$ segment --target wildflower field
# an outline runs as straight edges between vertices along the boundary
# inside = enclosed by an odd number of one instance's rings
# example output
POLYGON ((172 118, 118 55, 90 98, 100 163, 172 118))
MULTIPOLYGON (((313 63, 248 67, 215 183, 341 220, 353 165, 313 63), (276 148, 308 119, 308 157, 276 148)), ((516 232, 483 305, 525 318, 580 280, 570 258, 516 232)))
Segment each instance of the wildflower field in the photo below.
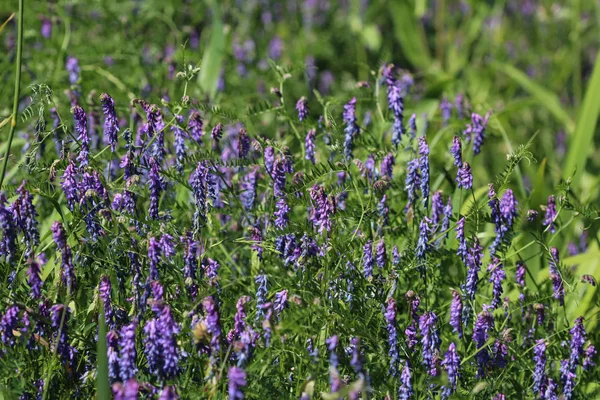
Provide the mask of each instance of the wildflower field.
POLYGON ((600 128, 600 5, 597 1, 509 0, 288 0, 126 0, 3 0, 0 11, 0 399, 526 399, 600 399, 599 343, 600 280, 600 128))

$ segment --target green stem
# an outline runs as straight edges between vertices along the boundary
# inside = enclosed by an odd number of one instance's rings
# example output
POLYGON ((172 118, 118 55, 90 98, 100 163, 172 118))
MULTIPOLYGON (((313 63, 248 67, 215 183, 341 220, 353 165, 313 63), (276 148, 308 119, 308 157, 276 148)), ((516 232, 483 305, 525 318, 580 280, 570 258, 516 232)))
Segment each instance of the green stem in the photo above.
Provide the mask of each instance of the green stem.
POLYGON ((0 175, 0 189, 2 186, 6 171, 8 160, 10 153, 15 130, 17 122, 18 102, 20 93, 21 75, 22 52, 23 32, 23 22, 24 0, 19 0, 18 34, 17 43, 16 71, 15 78, 15 90, 13 102, 13 109, 11 118, 11 122, 7 146, 0 175))

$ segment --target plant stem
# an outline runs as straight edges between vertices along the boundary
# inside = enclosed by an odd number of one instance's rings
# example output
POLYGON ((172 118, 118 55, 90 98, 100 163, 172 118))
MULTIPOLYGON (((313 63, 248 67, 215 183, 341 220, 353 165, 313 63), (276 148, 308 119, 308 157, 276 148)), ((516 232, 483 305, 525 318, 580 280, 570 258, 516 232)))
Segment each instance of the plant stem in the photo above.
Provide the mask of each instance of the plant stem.
POLYGON ((15 130, 17 122, 18 102, 20 93, 21 75, 22 50, 23 32, 23 24, 24 0, 19 0, 18 34, 17 43, 16 68, 15 81, 15 90, 13 102, 13 109, 11 119, 8 141, 0 175, 0 190, 2 187, 7 167, 8 159, 10 153, 15 130))

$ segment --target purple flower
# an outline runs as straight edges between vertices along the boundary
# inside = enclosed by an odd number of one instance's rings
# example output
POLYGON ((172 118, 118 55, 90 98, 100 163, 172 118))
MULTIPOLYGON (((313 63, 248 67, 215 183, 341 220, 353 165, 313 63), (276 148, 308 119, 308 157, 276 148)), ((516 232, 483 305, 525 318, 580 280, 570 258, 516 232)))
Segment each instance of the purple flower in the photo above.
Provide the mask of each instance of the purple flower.
POLYGON ((467 245, 464 228, 465 228, 465 218, 463 217, 458 220, 455 228, 456 234, 456 239, 458 242, 457 255, 461 257, 461 258, 464 263, 468 254, 467 245))
POLYGON ((440 221, 443 214, 443 210, 444 206, 441 191, 437 190, 432 197, 432 222, 435 227, 437 227, 440 221))
POLYGON ((205 312, 205 321, 208 333, 211 335, 211 353, 214 355, 218 353, 220 349, 220 341, 221 331, 218 312, 216 303, 212 296, 207 296, 202 302, 203 307, 205 312))
POLYGON ((455 100, 455 107, 457 112, 457 116, 460 120, 461 119, 463 118, 464 104, 464 96, 460 93, 456 95, 455 100))
POLYGON ((236 313, 234 317, 234 325, 233 332, 234 338, 239 338, 246 329, 246 322, 245 324, 246 314, 244 308, 245 303, 246 303, 250 300, 249 296, 241 296, 238 300, 236 304, 236 313))
POLYGON ((360 348, 360 338, 354 336, 351 340, 351 346, 350 344, 351 351, 351 355, 352 353, 350 364, 356 373, 359 374, 363 371, 363 359, 360 348))
POLYGON ((490 272, 490 276, 489 280, 493 286, 493 297, 491 305, 492 308, 496 308, 500 305, 502 292, 503 292, 502 283, 506 277, 503 265, 498 258, 494 258, 493 263, 490 264, 488 268, 488 272, 490 272))
POLYGON ((265 305, 267 298, 267 276, 264 274, 260 274, 255 277, 255 282, 258 286, 256 292, 256 304, 257 302, 256 311, 256 322, 264 316, 264 310, 263 306, 265 305))
POLYGON ((4 256, 9 264, 10 263, 17 251, 17 231, 11 208, 8 204, 6 197, 0 192, 0 228, 2 231, 3 236, 0 242, 0 256, 4 256))
POLYGON ((548 378, 546 384, 546 388, 544 392, 544 399, 547 400, 558 400, 558 396, 556 394, 557 385, 556 384, 552 379, 548 378))
POLYGON ((473 147, 475 155, 479 154, 485 138, 485 132, 488 123, 489 113, 487 113, 484 118, 480 115, 472 112, 471 119, 471 124, 467 124, 467 129, 463 132, 467 139, 467 141, 473 140, 473 147))
POLYGON ((405 132, 403 116, 404 108, 404 101, 400 86, 395 82, 392 84, 388 85, 387 93, 388 101, 388 107, 392 112, 394 117, 392 139, 392 144, 397 147, 400 144, 402 136, 405 132))
POLYGON ((78 191, 78 184, 76 178, 76 173, 75 166, 71 160, 69 160, 69 163, 65 169, 61 182, 61 187, 65 195, 70 210, 73 211, 74 206, 78 203, 80 199, 78 191))
POLYGON ((175 376, 179 370, 178 363, 180 355, 175 335, 179 333, 180 328, 173 318, 170 307, 165 305, 159 313, 158 317, 148 321, 144 327, 144 333, 145 351, 148 364, 151 373, 160 379, 169 378, 175 376))
POLYGON ((533 374, 533 393, 538 393, 541 391, 546 380, 547 379, 545 370, 546 368, 546 344, 544 339, 538 339, 534 347, 534 354, 533 359, 535 363, 535 368, 533 374))
POLYGON ((527 215, 527 220, 530 222, 534 222, 538 215, 538 212, 535 210, 529 209, 527 215))
POLYGON ((359 128, 356 122, 356 99, 354 96, 348 103, 344 105, 343 119, 345 124, 344 133, 345 131, 344 148, 344 154, 347 160, 352 158, 353 143, 354 137, 359 133, 359 128))
POLYGON ((554 293, 553 296, 555 299, 559 300, 561 307, 564 303, 565 290, 561 274, 558 266, 560 262, 558 249, 553 246, 550 250, 551 257, 549 261, 550 277, 552 281, 554 293))
POLYGON ((463 162, 462 166, 458 170, 456 180, 458 188, 463 188, 467 190, 471 189, 473 186, 473 178, 470 165, 466 162, 463 162))
POLYGON ((298 118, 301 122, 302 121, 306 118, 309 112, 308 102, 306 98, 303 96, 297 101, 296 105, 296 109, 298 113, 298 118))
POLYGON ((409 122, 408 122, 411 138, 414 139, 416 135, 417 132, 416 115, 414 112, 409 119, 409 122))
POLYGON ((136 364, 137 353, 135 344, 136 330, 137 325, 135 321, 130 324, 123 326, 120 331, 119 340, 120 353, 119 366, 120 377, 123 382, 125 382, 132 378, 134 378, 138 370, 136 364))
POLYGON ((423 201, 424 206, 427 207, 429 196, 429 147, 426 138, 423 136, 419 138, 419 155, 421 156, 419 159, 419 168, 421 173, 421 177, 420 184, 423 201))
POLYGON ((68 56, 66 62, 66 69, 69 75, 69 81, 71 85, 76 85, 79 79, 80 74, 81 70, 78 63, 78 59, 74 57, 70 56, 68 56))
POLYGON ((8 307, 0 320, 0 330, 2 343, 7 346, 12 347, 15 343, 15 336, 13 332, 16 329, 19 322, 19 312, 20 310, 18 306, 13 305, 8 307))
POLYGON ((203 127, 203 121, 200 112, 194 110, 190 114, 188 120, 188 125, 187 127, 191 138, 199 144, 201 144, 202 138, 204 134, 203 127))
POLYGON ((244 176, 240 185, 241 187, 240 200, 244 209, 248 211, 253 208, 256 197, 256 189, 258 174, 258 168, 251 168, 248 173, 244 176))
POLYGON ((81 146, 79 154, 77 158, 80 168, 83 168, 87 166, 89 162, 89 150, 90 140, 87 129, 87 118, 85 112, 81 106, 77 105, 71 109, 74 118, 75 130, 78 136, 77 138, 81 146))
POLYGON ((407 191, 408 201, 408 206, 414 204, 417 197, 416 190, 416 186, 420 185, 419 164, 419 159, 414 159, 409 161, 407 167, 407 174, 405 184, 405 190, 407 191))
POLYGON ((555 196, 551 194, 548 198, 548 203, 547 203, 545 215, 542 224, 549 227, 551 233, 556 233, 556 226, 555 221, 558 215, 556 207, 555 196))
POLYGON ((594 367, 596 366, 596 364, 593 359, 597 353, 595 346, 589 344, 585 351, 585 356, 583 362, 583 369, 585 370, 589 370, 594 367))
POLYGON ((469 252, 466 258, 466 264, 468 268, 467 276, 467 280, 465 286, 465 293, 468 299, 472 301, 475 297, 475 294, 477 290, 478 274, 481 266, 483 255, 483 248, 479 245, 479 241, 476 236, 473 245, 469 250, 469 252))
POLYGON ((363 273, 365 278, 368 279, 372 277, 374 262, 372 250, 372 241, 370 240, 366 242, 363 248, 363 273))
POLYGON ((275 160, 274 150, 273 147, 269 146, 264 148, 264 152, 264 156, 263 154, 265 165, 265 169, 270 176, 273 172, 273 168, 275 160))
POLYGON ((331 218, 335 212, 335 203, 331 197, 328 198, 323 187, 316 184, 310 189, 310 195, 312 204, 312 208, 310 213, 309 220, 321 234, 324 231, 330 232, 331 228, 331 218))
POLYGON ((438 330, 436 326, 437 320, 437 315, 433 312, 426 312, 420 316, 419 323, 419 328, 421 336, 421 342, 423 349, 423 363, 427 369, 430 376, 437 376, 437 367, 436 363, 439 352, 439 347, 441 342, 438 330))
POLYGON ((272 175, 273 181, 273 192, 275 197, 281 197, 285 194, 286 174, 285 168, 284 161, 278 157, 274 162, 272 175))
POLYGON ((459 376, 460 362, 460 358, 457 352, 455 343, 453 341, 449 346, 444 358, 441 364, 444 366, 448 374, 448 380, 452 388, 452 392, 456 391, 457 384, 459 376))
POLYGON ((276 317, 279 318, 280 314, 284 309, 288 307, 288 290, 282 290, 280 291, 275 293, 275 297, 273 303, 273 308, 276 313, 277 313, 276 317))
POLYGON ((114 330, 116 328, 114 318, 111 301, 111 284, 109 276, 103 275, 100 281, 99 288, 99 296, 102 301, 104 306, 105 320, 110 330, 114 330))
POLYGON ((238 141, 238 157, 240 158, 246 158, 250 150, 250 140, 247 133, 246 129, 242 128, 241 128, 239 132, 238 141))
POLYGON ((149 280, 153 281, 158 279, 159 274, 158 269, 160 261, 162 250, 159 242, 155 237, 150 237, 148 241, 148 253, 147 251, 149 263, 149 280))
POLYGON ((386 251, 384 239, 382 237, 376 248, 376 261, 379 268, 384 268, 387 261, 386 251))
POLYGON ((451 117, 452 110, 453 106, 448 100, 445 96, 440 103, 440 108, 442 116, 443 126, 447 126, 448 122, 451 117))
POLYGON ((569 359, 569 363, 572 369, 580 363, 582 355, 584 354, 584 348, 583 348, 586 338, 586 333, 585 328, 583 324, 583 317, 578 317, 575 321, 574 325, 569 332, 571 336, 571 340, 570 344, 571 354, 569 359))
POLYGON ((515 279, 517 283, 523 287, 527 286, 526 285, 525 281, 526 267, 523 261, 520 260, 516 262, 516 266, 515 279))
POLYGON ((179 395, 177 394, 176 389, 172 386, 165 386, 161 391, 158 400, 177 400, 179 399, 179 395))
POLYGON ((12 205, 12 218, 17 231, 21 231, 27 246, 26 255, 29 256, 33 254, 34 249, 39 243, 39 238, 38 223, 36 219, 38 214, 33 203, 33 197, 25 188, 25 182, 24 180, 17 190, 18 197, 12 205))
POLYGON ((221 123, 217 123, 213 128, 211 132, 211 137, 213 141, 213 150, 216 150, 218 146, 220 140, 221 140, 223 132, 223 126, 221 123))
POLYGON ((72 261, 72 257, 71 248, 67 245, 65 232, 62 223, 58 221, 55 221, 51 228, 53 240, 57 244, 57 248, 61 253, 61 278, 62 282, 66 287, 70 294, 74 292, 76 284, 76 280, 74 268, 72 261))
POLYGON ((43 286, 43 282, 41 278, 41 271, 40 264, 37 260, 31 259, 29 262, 29 267, 27 271, 28 279, 27 281, 31 288, 31 295, 36 299, 40 298, 42 286, 43 286))
POLYGON ((284 43, 282 39, 278 36, 274 36, 269 43, 268 48, 268 57, 274 60, 278 60, 281 56, 282 53, 284 49, 284 43))
POLYGON ((423 217, 420 224, 419 229, 419 238, 417 243, 416 252, 416 256, 418 260, 423 261, 427 252, 431 246, 429 243, 429 236, 431 233, 430 221, 428 217, 423 217))
POLYGON ((125 380, 124 384, 119 383, 115 383, 112 385, 112 389, 114 397, 114 400, 138 400, 139 384, 135 379, 130 379, 126 381, 125 380))
POLYGON ((413 348, 417 345, 418 341, 417 332, 414 321, 405 329, 406 341, 406 343, 409 349, 413 348))
POLYGON ((52 34, 52 20, 46 17, 43 17, 40 32, 42 36, 46 39, 50 38, 52 34))
POLYGON ((388 153, 383 159, 380 167, 382 175, 385 176, 389 177, 391 180, 393 177, 393 169, 395 162, 395 158, 392 153, 388 153))
POLYGON ((118 343, 118 334, 112 330, 107 333, 106 338, 107 348, 108 370, 110 382, 115 382, 119 377, 119 370, 118 343))
POLYGON ((315 164, 315 144, 316 130, 313 128, 308 131, 305 140, 305 150, 306 154, 305 158, 314 164, 315 164))
POLYGON ((230 367, 228 371, 228 394, 230 400, 244 400, 244 395, 241 389, 242 387, 246 386, 246 373, 242 369, 235 367, 230 367))
POLYGON ((159 201, 160 195, 164 185, 163 180, 159 173, 158 162, 154 158, 150 158, 150 170, 148 176, 149 181, 150 197, 149 214, 150 218, 155 219, 159 219, 159 201))
POLYGON ((196 168, 190 176, 189 181, 193 194, 196 209, 193 218, 193 223, 194 231, 198 231, 203 225, 206 220, 206 216, 209 206, 208 200, 210 196, 213 200, 217 197, 215 181, 204 162, 199 162, 196 168))
POLYGON ((450 310, 450 324, 452 327, 454 332, 458 333, 459 338, 462 338, 463 334, 462 321, 462 314, 463 308, 461 296, 456 290, 452 290, 452 300, 450 310))
POLYGON ((117 145, 118 139, 118 134, 119 130, 117 117, 114 106, 114 101, 107 93, 103 93, 100 97, 100 99, 104 116, 104 135, 105 143, 110 144, 112 153, 114 153, 117 145))
POLYGON ((393 376, 397 376, 398 371, 397 366, 399 358, 398 347, 398 337, 396 323, 397 314, 396 307, 396 301, 392 298, 387 299, 387 307, 384 316, 387 322, 388 342, 389 347, 388 354, 390 357, 390 364, 389 373, 393 376))
POLYGON ((453 139, 452 145, 450 149, 450 151, 454 159, 454 165, 460 168, 463 164, 462 159, 462 144, 460 139, 458 136, 454 136, 453 139))
POLYGON ((488 349, 484 348, 489 337, 489 331, 494 329, 494 319, 492 314, 488 311, 486 306, 484 304, 484 310, 478 316, 478 318, 474 326, 472 338, 476 345, 476 349, 478 350, 477 356, 478 367, 479 365, 477 376, 478 378, 482 378, 485 374, 485 367, 489 359, 488 349))
POLYGON ((411 383, 411 372, 407 361, 402 369, 400 380, 401 384, 398 390, 398 400, 407 400, 411 398, 413 394, 413 391, 411 383))
POLYGON ((276 203, 276 210, 274 214, 275 218, 275 226, 280 229, 286 229, 289 219, 290 207, 286 204, 285 200, 282 196, 276 203))
POLYGON ((336 349, 338 344, 338 335, 334 335, 328 338, 327 338, 325 342, 328 349, 330 353, 329 363, 331 368, 337 369, 338 365, 338 357, 336 353, 336 349))

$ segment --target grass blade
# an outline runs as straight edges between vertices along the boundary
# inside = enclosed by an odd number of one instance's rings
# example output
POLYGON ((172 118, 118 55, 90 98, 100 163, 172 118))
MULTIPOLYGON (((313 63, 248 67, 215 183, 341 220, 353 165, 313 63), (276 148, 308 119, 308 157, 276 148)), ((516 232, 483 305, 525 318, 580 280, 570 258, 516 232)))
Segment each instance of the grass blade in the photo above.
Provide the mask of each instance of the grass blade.
POLYGON ((561 122, 569 133, 573 133, 575 125, 571 118, 560 103, 558 96, 554 93, 536 83, 529 78, 526 74, 510 65, 493 61, 492 67, 502 72, 508 76, 534 97, 539 103, 547 108, 557 120, 561 122))
POLYGON ((97 347, 97 378, 96 382, 97 398, 99 400, 110 400, 110 389, 108 373, 107 345, 106 340, 107 330, 103 311, 104 307, 103 303, 100 299, 99 316, 98 315, 99 323, 99 327, 97 347))
POLYGON ((222 63, 224 57, 226 38, 219 8, 217 2, 213 0, 211 7, 213 14, 212 25, 210 35, 210 42, 203 55, 199 77, 199 84, 204 91, 208 92, 211 98, 215 96, 222 63))
POLYGON ((595 129, 600 112, 600 96, 597 95, 600 91, 600 53, 596 59, 594 69, 584 99, 581 111, 577 120, 577 124, 574 135, 570 140, 570 145, 563 169, 563 179, 566 179, 574 174, 575 169, 578 172, 571 178, 575 186, 581 177, 587 157, 593 149, 593 141, 595 129))
POLYGON ((401 46, 405 57, 415 66, 420 67, 426 71, 432 62, 430 51, 424 39, 423 32, 419 30, 419 26, 416 19, 414 10, 408 2, 399 1, 390 3, 393 18, 395 35, 401 46))

